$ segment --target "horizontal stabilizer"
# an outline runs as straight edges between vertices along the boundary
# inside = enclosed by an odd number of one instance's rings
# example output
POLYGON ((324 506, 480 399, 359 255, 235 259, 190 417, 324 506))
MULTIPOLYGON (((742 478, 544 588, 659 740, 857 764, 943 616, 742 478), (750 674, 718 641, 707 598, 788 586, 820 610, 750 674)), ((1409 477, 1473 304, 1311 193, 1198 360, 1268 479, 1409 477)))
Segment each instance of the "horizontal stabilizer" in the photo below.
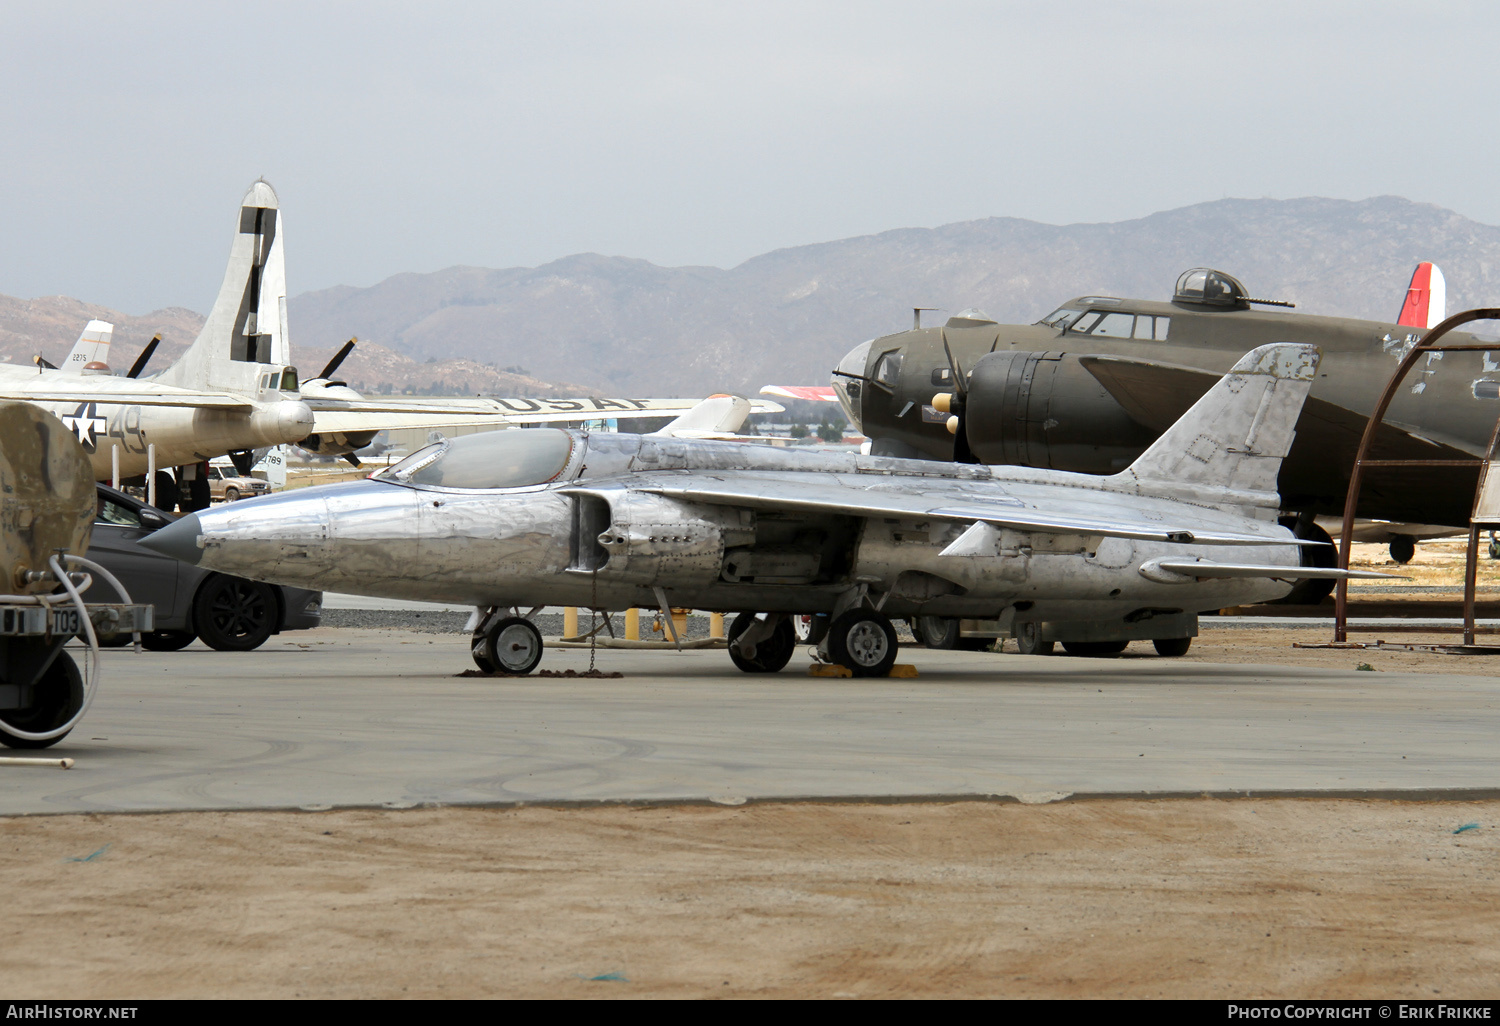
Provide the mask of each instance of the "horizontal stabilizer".
POLYGON ((791 386, 767 385, 758 390, 760 394, 792 399, 813 401, 838 402, 837 394, 832 386, 791 386))
POLYGON ((1151 560, 1141 565, 1140 573, 1151 580, 1170 583, 1176 578, 1186 579, 1227 578, 1322 579, 1406 579, 1393 575, 1374 571, 1354 570, 1321 567, 1216 563, 1208 560, 1184 558, 1164 558, 1151 560))
POLYGON ((664 437, 697 438, 733 436, 740 430, 751 412, 752 406, 750 400, 736 395, 722 394, 708 397, 651 435, 664 437))

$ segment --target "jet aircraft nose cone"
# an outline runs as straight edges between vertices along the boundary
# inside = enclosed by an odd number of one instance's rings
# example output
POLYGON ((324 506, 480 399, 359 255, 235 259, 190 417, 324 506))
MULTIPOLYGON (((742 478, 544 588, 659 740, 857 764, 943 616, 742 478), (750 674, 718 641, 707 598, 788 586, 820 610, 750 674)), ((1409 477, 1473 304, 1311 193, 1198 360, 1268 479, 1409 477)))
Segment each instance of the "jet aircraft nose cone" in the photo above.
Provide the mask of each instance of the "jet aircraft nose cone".
POLYGON ((198 515, 193 512, 139 540, 139 544, 145 548, 190 564, 199 564, 203 551, 201 543, 203 535, 198 515))

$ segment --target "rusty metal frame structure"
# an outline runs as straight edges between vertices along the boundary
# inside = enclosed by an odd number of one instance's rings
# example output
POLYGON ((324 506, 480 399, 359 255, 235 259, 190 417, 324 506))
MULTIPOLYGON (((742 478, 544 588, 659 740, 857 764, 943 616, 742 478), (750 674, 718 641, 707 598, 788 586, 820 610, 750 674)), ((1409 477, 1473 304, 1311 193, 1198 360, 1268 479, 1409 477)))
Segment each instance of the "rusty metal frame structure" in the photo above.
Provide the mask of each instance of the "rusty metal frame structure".
MULTIPOLYGON (((1457 313, 1432 328, 1406 354, 1391 377, 1368 421, 1355 457, 1345 503, 1338 556, 1338 568, 1348 570, 1354 521, 1366 468, 1401 467, 1480 466, 1480 483, 1476 489, 1476 504, 1484 482, 1485 456, 1469 460, 1374 460, 1367 458, 1375 436, 1399 387, 1420 358, 1433 352, 1498 351, 1500 343, 1443 346, 1438 344, 1441 338, 1456 327, 1478 320, 1500 320, 1500 308, 1478 308, 1457 313)), ((1464 644, 1474 645, 1474 609, 1479 527, 1471 518, 1467 551, 1464 602, 1464 644)), ((1335 593, 1335 645, 1347 642, 1347 579, 1339 579, 1335 593)), ((1497 436, 1492 436, 1489 454, 1494 454, 1497 436)), ((1442 633, 1444 628, 1434 628, 1434 633, 1442 633)), ((1500 421, 1496 430, 1500 434, 1500 421)))

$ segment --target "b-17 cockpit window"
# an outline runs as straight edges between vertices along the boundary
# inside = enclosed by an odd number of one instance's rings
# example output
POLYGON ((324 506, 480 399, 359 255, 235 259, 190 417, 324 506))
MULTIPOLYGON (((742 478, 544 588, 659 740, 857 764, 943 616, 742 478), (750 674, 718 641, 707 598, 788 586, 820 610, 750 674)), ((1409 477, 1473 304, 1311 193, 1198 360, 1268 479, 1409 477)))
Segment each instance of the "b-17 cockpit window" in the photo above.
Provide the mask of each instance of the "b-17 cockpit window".
POLYGON ((281 374, 280 387, 280 391, 293 392, 299 392, 298 371, 293 367, 286 367, 281 374))
POLYGON ((1090 334, 1101 337, 1130 338, 1133 331, 1134 315, 1125 313, 1111 312, 1103 316, 1090 334))
POLYGON ((376 479, 407 485, 464 489, 494 489, 539 485, 554 479, 565 469, 572 451, 573 437, 565 431, 549 428, 534 429, 502 429, 442 441, 419 450, 389 469, 374 475, 376 479))
POLYGON ((1080 310, 1069 308, 1060 308, 1036 323, 1040 325, 1061 330, 1066 328, 1069 323, 1080 314, 1080 310))
POLYGON ((1091 312, 1077 320, 1070 330, 1076 333, 1091 334, 1096 337, 1162 341, 1166 341, 1170 318, 1114 312, 1105 313, 1091 312))

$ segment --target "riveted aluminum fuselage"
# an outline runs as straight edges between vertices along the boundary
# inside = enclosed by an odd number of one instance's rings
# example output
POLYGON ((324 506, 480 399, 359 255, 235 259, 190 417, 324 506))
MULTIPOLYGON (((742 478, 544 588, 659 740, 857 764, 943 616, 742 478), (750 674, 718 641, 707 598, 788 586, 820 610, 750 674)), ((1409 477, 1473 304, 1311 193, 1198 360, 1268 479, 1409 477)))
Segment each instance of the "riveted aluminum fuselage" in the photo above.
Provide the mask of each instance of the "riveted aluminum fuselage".
POLYGON ((572 432, 573 447, 564 470, 547 484, 505 489, 458 489, 369 480, 284 493, 197 514, 203 565, 259 580, 367 595, 493 606, 552 604, 620 608, 655 605, 657 587, 676 605, 721 611, 824 612, 861 587, 890 614, 995 617, 1012 608, 1022 620, 1115 618, 1136 609, 1197 611, 1275 598, 1289 590, 1280 580, 1246 579, 1161 583, 1136 571, 1151 558, 1194 556, 1296 567, 1299 553, 1275 521, 1171 499, 1128 494, 1105 478, 1012 467, 984 467, 770 448, 758 445, 572 432), (1287 545, 1199 546, 1002 529, 962 554, 943 554, 970 526, 948 518, 860 514, 860 497, 919 495, 934 508, 979 501, 1099 518, 1127 514, 1137 520, 1192 523, 1202 528, 1288 541, 1287 545), (790 512, 775 508, 776 497, 811 482, 850 499, 847 511, 790 512), (685 501, 652 491, 718 481, 766 498, 758 504, 685 501))

